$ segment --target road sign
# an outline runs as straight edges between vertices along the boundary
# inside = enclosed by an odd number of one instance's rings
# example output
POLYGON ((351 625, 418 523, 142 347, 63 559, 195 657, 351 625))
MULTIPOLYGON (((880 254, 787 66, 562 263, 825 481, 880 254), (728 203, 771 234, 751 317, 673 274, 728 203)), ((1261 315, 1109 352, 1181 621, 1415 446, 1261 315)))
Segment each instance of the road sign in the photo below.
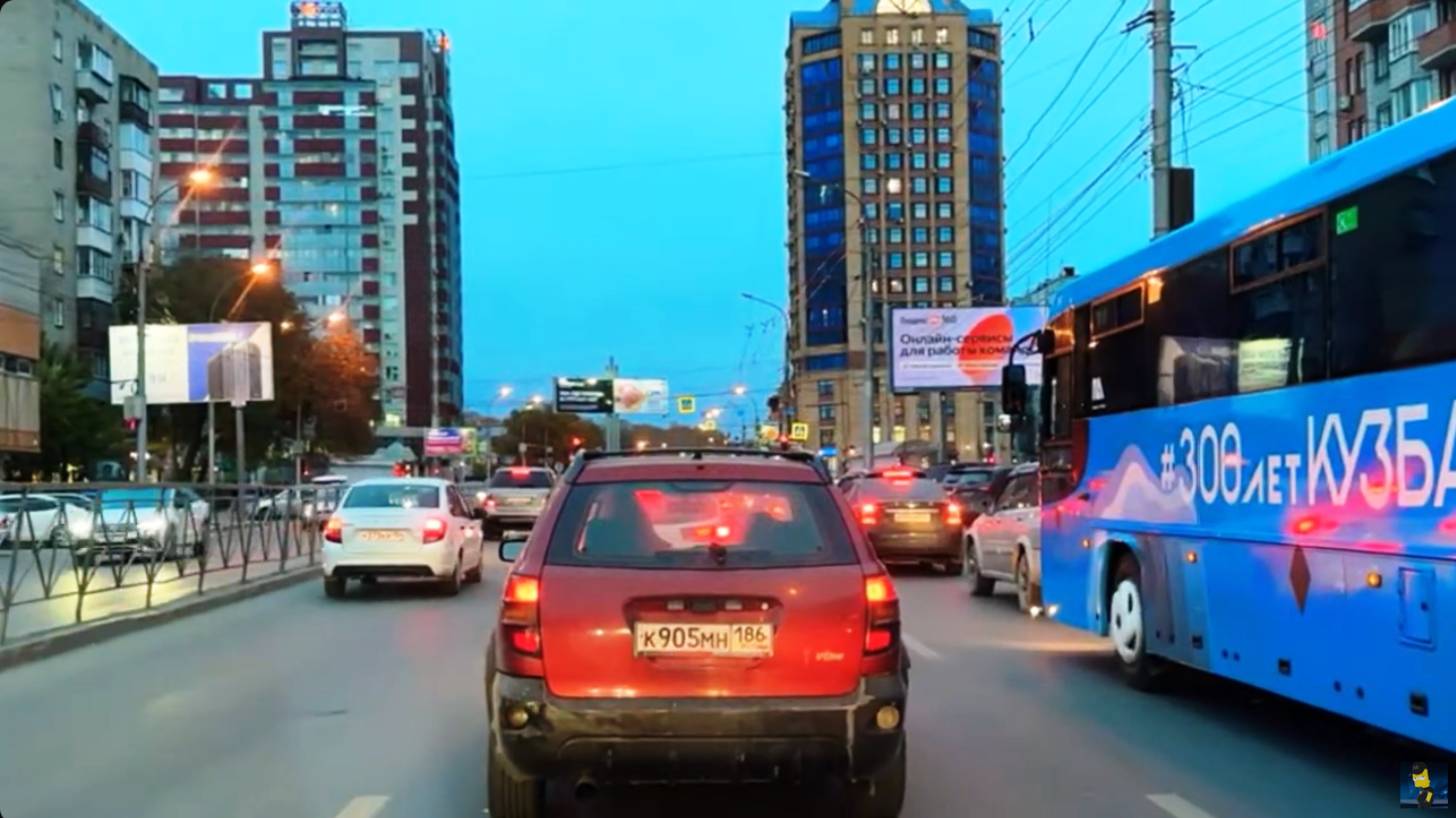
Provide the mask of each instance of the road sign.
POLYGON ((700 429, 706 432, 712 432, 717 430, 717 422, 711 418, 702 422, 700 429))
POLYGON ((689 396, 686 395, 677 397, 677 413, 685 415, 695 414, 696 410, 696 400, 694 396, 689 396))
POLYGON ((759 436, 761 440, 771 441, 778 439, 779 431, 777 425, 773 424, 762 424, 759 429, 759 436))
POLYGON ((792 424, 790 434, 790 439, 794 441, 801 442, 808 441, 810 434, 810 428, 808 423, 797 422, 792 424))

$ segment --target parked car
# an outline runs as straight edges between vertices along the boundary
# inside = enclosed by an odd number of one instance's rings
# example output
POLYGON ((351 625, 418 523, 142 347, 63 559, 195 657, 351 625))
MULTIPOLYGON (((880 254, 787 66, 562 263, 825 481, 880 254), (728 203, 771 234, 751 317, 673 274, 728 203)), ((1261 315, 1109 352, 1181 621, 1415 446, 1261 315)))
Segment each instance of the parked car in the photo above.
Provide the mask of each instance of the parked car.
POLYGON ((293 519, 321 525, 333 511, 348 485, 348 478, 336 475, 325 475, 313 479, 306 485, 288 488, 258 500, 253 507, 252 513, 253 519, 293 519))
POLYGON ((970 583, 972 595, 987 596, 993 593, 997 580, 1011 582, 1016 586, 1019 607, 1025 612, 1040 604, 1041 575, 1040 512, 1041 488, 1037 464, 1024 464, 1014 468, 989 511, 979 515, 971 526, 966 541, 965 573, 970 583))
POLYGON ((483 568, 481 526, 454 485, 444 480, 431 478, 383 478, 360 481, 348 489, 339 505, 323 526, 324 590, 330 598, 344 597, 349 579, 372 581, 380 577, 409 577, 435 580, 448 595, 457 595, 463 582, 480 582, 483 568))
POLYGON ((29 545, 52 546, 65 546, 72 542, 90 537, 94 514, 90 507, 75 501, 72 497, 53 494, 27 493, 0 496, 0 547, 10 548, 29 545))
POLYGON ((186 488, 145 487, 132 489, 107 489, 100 494, 98 520, 93 527, 91 540, 75 547, 75 560, 84 565, 98 560, 114 558, 153 560, 168 557, 179 559, 203 554, 208 539, 207 521, 211 512, 209 503, 194 491, 186 488))
POLYGON ((542 520, 527 536, 512 534, 501 544, 501 558, 515 565, 506 579, 498 624, 486 657, 489 813, 496 818, 539 816, 548 779, 576 781, 579 794, 603 783, 693 781, 760 782, 816 773, 847 778, 856 816, 891 818, 899 814, 907 780, 903 722, 908 682, 895 588, 821 466, 809 454, 706 450, 688 454, 586 453, 567 471, 542 520))
POLYGON ((477 500, 485 515, 486 537, 494 539, 507 529, 531 528, 539 517, 556 483, 556 474, 549 469, 538 467, 508 467, 497 470, 487 483, 484 495, 477 500))
POLYGON ((964 511, 959 502, 947 497, 939 483, 929 478, 925 472, 905 467, 892 467, 850 476, 840 482, 840 486, 879 558, 886 563, 919 564, 934 564, 953 574, 960 574, 963 555, 964 511))

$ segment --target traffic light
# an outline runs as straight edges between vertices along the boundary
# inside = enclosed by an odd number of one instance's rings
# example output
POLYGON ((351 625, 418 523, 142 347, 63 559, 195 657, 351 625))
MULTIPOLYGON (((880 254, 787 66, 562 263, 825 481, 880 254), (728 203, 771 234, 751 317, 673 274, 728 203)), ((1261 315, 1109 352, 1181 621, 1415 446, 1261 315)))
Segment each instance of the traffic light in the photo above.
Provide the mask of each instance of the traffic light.
POLYGON ((131 418, 124 418, 124 428, 129 433, 135 433, 139 424, 139 419, 133 417, 131 418))

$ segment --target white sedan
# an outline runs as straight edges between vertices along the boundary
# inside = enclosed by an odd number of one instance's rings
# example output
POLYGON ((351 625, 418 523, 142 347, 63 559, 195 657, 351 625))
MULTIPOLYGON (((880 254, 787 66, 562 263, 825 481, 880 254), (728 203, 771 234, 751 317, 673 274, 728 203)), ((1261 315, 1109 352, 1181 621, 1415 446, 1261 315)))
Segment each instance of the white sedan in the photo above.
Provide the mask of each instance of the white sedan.
POLYGON ((481 581, 483 537, 481 525, 472 515, 469 507, 454 485, 444 480, 417 478, 388 478, 363 481, 351 486, 323 528, 324 586, 327 595, 336 598, 344 595, 348 579, 358 578, 370 581, 379 577, 413 577, 434 579, 450 596, 459 592, 462 583, 481 581))
POLYGON ((94 513, 90 508, 70 498, 46 494, 0 495, 0 542, 8 547, 12 544, 62 545, 71 540, 85 540, 91 536, 94 513))

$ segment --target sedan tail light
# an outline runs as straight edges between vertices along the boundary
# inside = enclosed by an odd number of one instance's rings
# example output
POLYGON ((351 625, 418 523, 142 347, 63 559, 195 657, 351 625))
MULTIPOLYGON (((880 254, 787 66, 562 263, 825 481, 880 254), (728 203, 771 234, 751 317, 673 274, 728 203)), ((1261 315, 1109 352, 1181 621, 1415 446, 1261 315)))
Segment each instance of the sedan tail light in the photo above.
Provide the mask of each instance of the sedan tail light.
POLYGON ((507 578, 503 592, 500 616, 500 654, 502 671, 514 675, 538 677, 542 675, 540 661, 542 642, 539 620, 539 608, 542 590, 541 580, 537 577, 512 573, 507 578))
POLYGON ((964 517, 963 508, 960 503, 953 501, 947 501, 943 508, 943 514, 945 525, 952 527, 960 527, 964 525, 964 517))
POLYGON ((862 526, 867 527, 872 527, 878 524, 880 509, 878 504, 873 502, 866 502, 859 505, 857 508, 858 519, 862 526))
POLYGON ((438 542, 444 539, 448 529, 448 526, 445 520, 438 518, 430 518, 425 521, 423 529, 422 540, 425 543, 431 543, 438 542))
POLYGON ((337 517, 330 517, 326 522, 323 529, 324 540, 335 543, 342 543, 343 522, 337 517))

